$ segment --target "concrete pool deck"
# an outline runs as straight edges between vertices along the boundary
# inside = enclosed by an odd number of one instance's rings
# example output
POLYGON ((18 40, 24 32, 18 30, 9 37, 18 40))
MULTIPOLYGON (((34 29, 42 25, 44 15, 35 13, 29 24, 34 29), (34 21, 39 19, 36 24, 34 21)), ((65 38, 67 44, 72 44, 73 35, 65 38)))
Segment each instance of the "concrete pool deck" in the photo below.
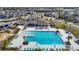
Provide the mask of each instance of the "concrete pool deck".
POLYGON ((21 29, 20 30, 17 35, 19 36, 15 38, 14 38, 11 42, 7 47, 9 48, 14 47, 18 47, 18 49, 21 45, 22 47, 23 40, 24 42, 22 35, 24 26, 19 26, 17 27, 21 29))
MULTIPOLYGON (((71 42, 71 47, 73 47, 73 49, 79 49, 79 45, 73 41, 75 41, 79 39, 77 38, 71 33, 70 34, 71 37, 72 35, 72 38, 70 42, 71 42)), ((61 29, 59 29, 59 31, 62 35, 62 37, 61 37, 64 42, 68 41, 67 40, 67 36, 68 38, 69 34, 65 33, 65 30, 61 29)))
MULTIPOLYGON (((59 48, 57 49, 62 48, 66 48, 65 45, 59 44, 55 45, 51 44, 53 45, 41 45, 34 42, 31 42, 27 45, 23 45, 21 49, 24 50, 25 46, 27 48, 35 48, 39 47, 42 48, 46 48, 50 49, 51 48, 59 48), (32 43, 31 45, 29 44, 32 43)), ((26 31, 57 31, 57 29, 56 28, 44 29, 35 29, 34 27, 30 27, 25 30, 26 31)))
MULTIPOLYGON (((10 42, 13 43, 8 46, 9 47, 17 47, 21 49, 19 50, 24 50, 26 48, 39 48, 37 47, 44 48, 48 48, 49 49, 54 48, 52 49, 58 48, 56 49, 66 48, 65 44, 63 45, 57 44, 59 45, 42 45, 38 44, 35 42, 29 42, 29 44, 27 45, 23 45, 24 38, 23 40, 24 32, 27 31, 56 31, 57 29, 56 28, 44 29, 36 29, 33 27, 29 27, 24 30, 21 30, 24 28, 22 26, 18 27, 21 28, 21 29, 18 34, 20 36, 17 38, 12 40, 14 41, 10 42)), ((58 29, 61 35, 60 36, 65 43, 67 40, 67 36, 69 35, 65 32, 66 31, 62 29, 58 29)), ((72 36, 71 44, 73 45, 70 45, 74 48, 72 49, 79 49, 79 45, 74 42, 74 41, 76 38, 73 34, 69 34, 72 36)))
POLYGON ((48 28, 50 29, 46 28, 48 29, 44 28, 40 29, 41 28, 35 29, 37 27, 29 27, 25 30, 28 31, 56 31, 58 29, 54 28, 48 28))

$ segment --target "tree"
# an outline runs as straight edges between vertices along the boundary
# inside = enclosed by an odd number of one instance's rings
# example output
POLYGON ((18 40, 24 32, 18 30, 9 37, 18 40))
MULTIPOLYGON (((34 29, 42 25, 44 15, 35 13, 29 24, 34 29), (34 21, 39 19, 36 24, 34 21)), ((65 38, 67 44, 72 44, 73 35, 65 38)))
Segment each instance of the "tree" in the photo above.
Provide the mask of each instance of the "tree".
POLYGON ((12 24, 15 25, 17 25, 17 23, 12 24))
POLYGON ((52 19, 52 17, 50 20, 51 23, 52 19))
POLYGON ((23 36, 24 42, 23 43, 24 45, 28 45, 29 43, 29 42, 25 40, 25 36, 23 36))
POLYGON ((72 44, 68 41, 64 43, 66 43, 66 45, 70 45, 72 44))
POLYGON ((57 27, 56 33, 60 32, 59 31, 57 27))
POLYGON ((1 49, 5 49, 8 44, 9 41, 8 40, 4 40, 3 45, 2 44, 1 49))
POLYGON ((63 19, 64 18, 61 14, 60 16, 59 14, 58 19, 63 19))
POLYGON ((71 50, 70 49, 70 44, 71 46, 70 39, 73 39, 71 38, 73 37, 69 36, 66 38, 68 39, 66 43, 65 41, 67 49, 71 50))
POLYGON ((35 51, 42 51, 42 49, 40 48, 36 48, 35 51))
POLYGON ((30 43, 28 41, 24 41, 23 43, 24 45, 28 45, 30 43))
POLYGON ((18 26, 15 25, 14 24, 12 28, 14 29, 18 26))
POLYGON ((71 38, 72 40, 72 36, 68 36, 67 38, 69 43, 71 38))
POLYGON ((10 30, 9 29, 5 29, 4 32, 9 33, 10 33, 10 30))
POLYGON ((12 27, 13 29, 17 28, 17 23, 14 23, 12 27))
POLYGON ((66 25, 65 24, 62 25, 64 30, 65 28, 66 30, 66 25))
POLYGON ((21 28, 18 28, 14 29, 14 34, 17 34, 20 29, 21 28))

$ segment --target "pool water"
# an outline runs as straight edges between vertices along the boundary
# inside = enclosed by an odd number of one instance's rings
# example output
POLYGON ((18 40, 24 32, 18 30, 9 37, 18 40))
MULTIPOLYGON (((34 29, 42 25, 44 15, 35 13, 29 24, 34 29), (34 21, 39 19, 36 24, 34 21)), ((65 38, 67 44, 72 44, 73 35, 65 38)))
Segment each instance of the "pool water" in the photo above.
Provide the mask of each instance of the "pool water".
POLYGON ((57 44, 64 44, 64 43, 59 35, 60 34, 54 31, 28 31, 26 32, 25 33, 25 41, 34 42, 38 42, 36 43, 44 45, 57 44))

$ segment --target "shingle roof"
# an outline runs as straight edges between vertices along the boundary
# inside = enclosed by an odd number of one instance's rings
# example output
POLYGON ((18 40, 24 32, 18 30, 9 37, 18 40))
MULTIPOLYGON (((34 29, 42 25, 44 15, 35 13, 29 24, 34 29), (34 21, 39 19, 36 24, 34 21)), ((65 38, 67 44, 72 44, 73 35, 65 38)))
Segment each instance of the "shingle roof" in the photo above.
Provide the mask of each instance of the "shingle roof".
POLYGON ((48 23, 44 20, 30 20, 26 22, 29 24, 40 24, 47 25, 48 23))

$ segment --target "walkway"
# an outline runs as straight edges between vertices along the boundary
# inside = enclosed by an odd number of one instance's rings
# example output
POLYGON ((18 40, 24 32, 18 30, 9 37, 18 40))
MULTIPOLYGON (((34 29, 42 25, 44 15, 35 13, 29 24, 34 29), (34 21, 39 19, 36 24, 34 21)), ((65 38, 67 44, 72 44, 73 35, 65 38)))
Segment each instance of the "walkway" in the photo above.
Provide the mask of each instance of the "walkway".
POLYGON ((22 46, 24 39, 23 41, 22 32, 24 31, 22 31, 24 27, 23 26, 19 26, 17 27, 21 29, 20 30, 17 35, 17 37, 13 39, 9 45, 6 47, 18 47, 18 49, 21 45, 22 46))
MULTIPOLYGON (((73 42, 79 38, 76 38, 71 32, 70 35, 71 37, 72 35, 72 40, 70 41, 73 48, 74 49, 79 49, 79 45, 77 43, 73 42)), ((65 43, 67 41, 67 37, 69 34, 67 34, 66 35, 65 30, 61 29, 59 29, 59 31, 63 36, 62 35, 62 39, 65 43)))

